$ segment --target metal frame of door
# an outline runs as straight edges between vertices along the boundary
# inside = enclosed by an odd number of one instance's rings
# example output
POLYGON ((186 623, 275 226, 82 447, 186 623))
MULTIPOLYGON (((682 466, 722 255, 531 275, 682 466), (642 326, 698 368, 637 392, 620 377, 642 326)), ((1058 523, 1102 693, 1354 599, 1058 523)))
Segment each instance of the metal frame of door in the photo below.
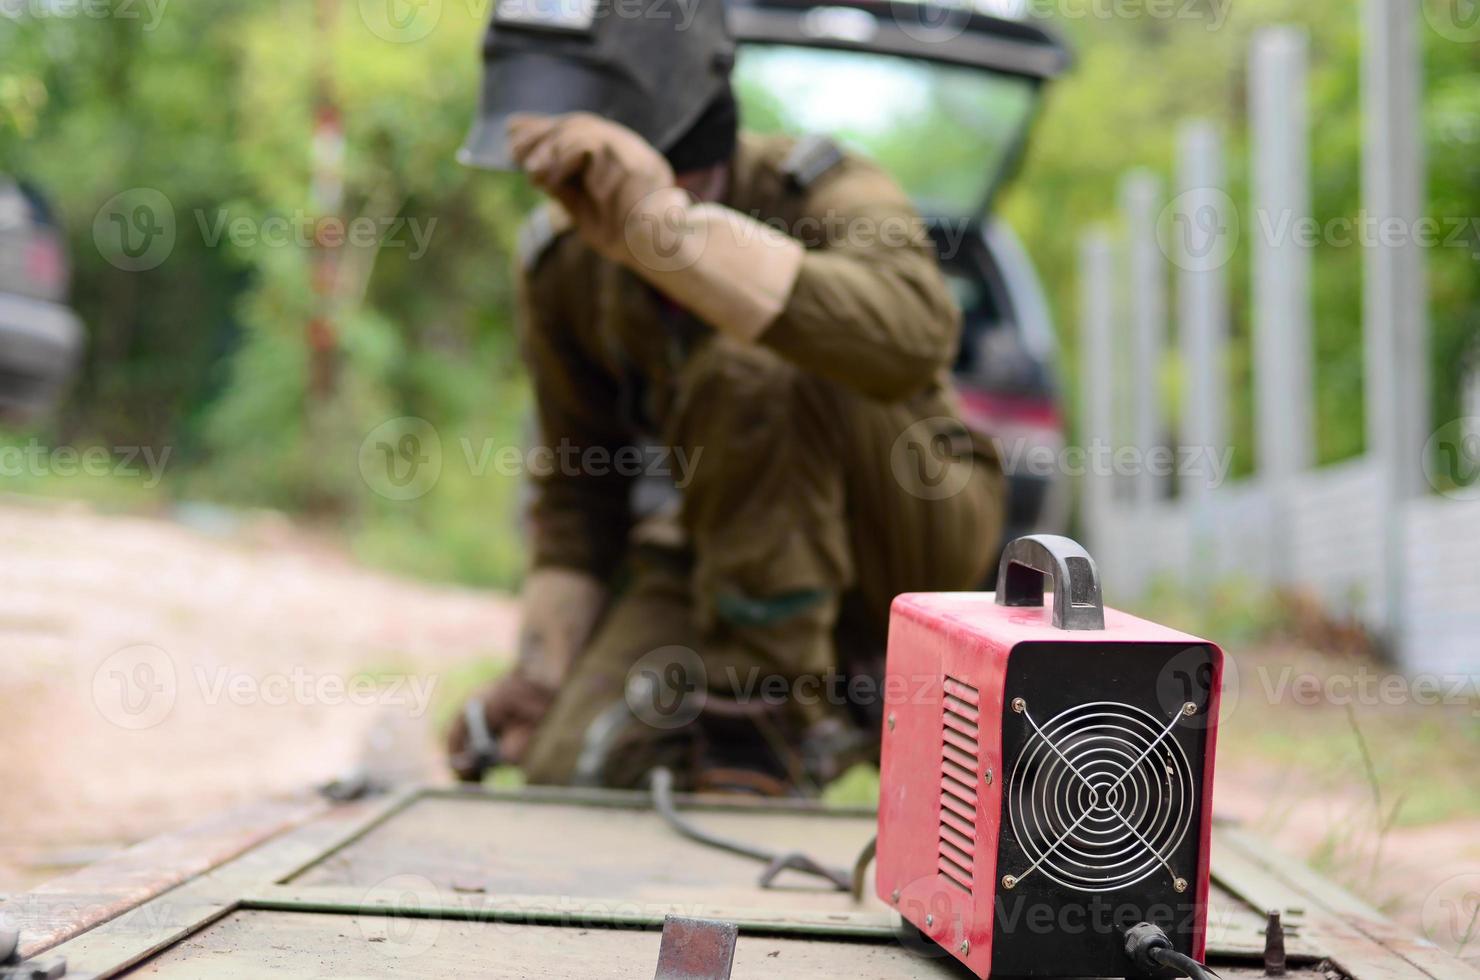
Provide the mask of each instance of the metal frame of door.
MULTIPOLYGON (((160 838, 0 905, 10 925, 21 927, 25 957, 64 955, 70 977, 113 977, 235 912, 255 911, 414 916, 450 920, 570 925, 572 913, 582 914, 581 925, 660 929, 667 910, 661 907, 609 908, 593 917, 588 907, 549 895, 449 896, 445 891, 417 896, 410 906, 367 898, 363 888, 294 885, 293 880, 424 799, 469 799, 508 804, 530 803, 649 809, 647 794, 592 790, 530 789, 510 791, 418 787, 337 805, 312 796, 236 811, 177 834, 160 838)), ((1302 866, 1274 854, 1243 830, 1219 825, 1214 834, 1214 881, 1255 912, 1280 909, 1288 929, 1291 964, 1329 963, 1356 980, 1480 980, 1480 972, 1408 933, 1373 909, 1302 866)), ((793 909, 773 914, 717 908, 706 910, 737 924, 741 933, 888 943, 899 938, 892 916, 872 910, 812 915, 793 909)), ((871 816, 869 810, 826 808, 810 803, 732 803, 687 799, 682 804, 692 811, 871 816)), ((1263 951, 1257 935, 1227 939, 1208 951, 1213 965, 1254 962, 1263 951)), ((682 914, 695 914, 693 903, 685 903, 682 914)))

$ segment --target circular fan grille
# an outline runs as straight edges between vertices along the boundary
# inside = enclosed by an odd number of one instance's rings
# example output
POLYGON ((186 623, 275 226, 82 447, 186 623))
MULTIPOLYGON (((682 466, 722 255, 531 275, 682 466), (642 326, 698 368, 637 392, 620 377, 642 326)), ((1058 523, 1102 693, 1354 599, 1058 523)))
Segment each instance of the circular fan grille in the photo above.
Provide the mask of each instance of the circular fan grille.
POLYGON ((1011 827, 1030 864, 1018 877, 1037 872, 1064 886, 1090 892, 1107 891, 1139 882, 1163 866, 1185 837, 1192 822, 1195 797, 1192 774, 1186 755, 1168 730, 1168 725, 1142 709, 1124 703, 1094 702, 1067 709, 1039 728, 1031 724, 1026 747, 1013 772, 1008 809, 1011 827))

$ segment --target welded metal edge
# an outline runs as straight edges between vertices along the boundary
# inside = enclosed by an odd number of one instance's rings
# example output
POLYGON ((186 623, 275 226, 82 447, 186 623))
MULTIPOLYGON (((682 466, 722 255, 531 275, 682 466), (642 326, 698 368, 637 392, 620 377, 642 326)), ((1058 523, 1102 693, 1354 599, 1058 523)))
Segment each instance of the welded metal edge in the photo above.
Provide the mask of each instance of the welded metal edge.
POLYGON ((420 795, 420 790, 409 790, 325 808, 314 819, 272 836, 231 861, 211 869, 126 910, 46 951, 67 958, 69 978, 103 978, 115 976, 234 912, 240 906, 241 896, 253 887, 287 881, 367 833, 411 803, 420 795))
POLYGON ((505 895, 469 894, 436 888, 420 889, 399 881, 394 893, 353 886, 271 886, 255 888, 242 896, 239 908, 252 911, 305 912, 354 916, 376 915, 401 918, 589 928, 661 928, 666 917, 673 915, 735 922, 744 935, 802 936, 891 942, 898 938, 897 917, 887 910, 847 913, 790 909, 778 911, 696 903, 643 902, 547 895, 505 895))
POLYGON ((228 810, 171 833, 156 836, 70 874, 48 881, 26 893, 10 896, 0 910, 4 922, 21 933, 20 955, 30 959, 122 914, 195 877, 233 861, 274 836, 305 824, 330 809, 320 797, 307 794, 286 799, 265 801, 228 810))

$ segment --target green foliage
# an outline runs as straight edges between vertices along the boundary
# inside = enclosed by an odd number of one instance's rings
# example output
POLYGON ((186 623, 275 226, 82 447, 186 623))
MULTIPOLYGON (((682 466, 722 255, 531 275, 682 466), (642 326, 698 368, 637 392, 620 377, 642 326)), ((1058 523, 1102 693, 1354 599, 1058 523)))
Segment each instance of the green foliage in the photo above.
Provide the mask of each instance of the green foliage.
POLYGON ((75 268, 74 303, 90 328, 87 364, 55 437, 172 447, 185 468, 174 492, 326 518, 349 528, 357 551, 372 559, 426 575, 509 584, 519 568, 512 480, 469 473, 456 450, 435 489, 414 501, 389 501, 369 488, 356 465, 361 443, 376 426, 404 415, 429 419, 451 447, 461 438, 518 440, 526 396, 514 366, 508 254, 528 194, 512 179, 465 170, 454 157, 475 109, 481 6, 446 4, 432 32, 401 43, 376 35, 360 4, 341 3, 332 23, 319 21, 317 5, 251 0, 200 0, 164 6, 157 22, 129 18, 26 17, 0 31, 0 170, 30 179, 59 207, 69 233, 75 268), (139 187, 162 192, 177 240, 160 267, 137 273, 112 266, 94 239, 93 218, 117 194, 139 187), (317 283, 326 250, 313 246, 319 212, 312 193, 315 124, 324 98, 336 104, 345 134, 341 217, 387 233, 333 249, 335 274, 329 299, 317 283), (335 333, 333 393, 315 392, 308 324, 326 314, 335 333))
POLYGON ((1136 605, 1136 614, 1198 636, 1217 638, 1219 643, 1231 647, 1241 647, 1265 640, 1285 625, 1287 618, 1274 594, 1258 584, 1236 579, 1220 580, 1201 595, 1192 595, 1184 581, 1161 577, 1153 582, 1147 593, 1136 605))

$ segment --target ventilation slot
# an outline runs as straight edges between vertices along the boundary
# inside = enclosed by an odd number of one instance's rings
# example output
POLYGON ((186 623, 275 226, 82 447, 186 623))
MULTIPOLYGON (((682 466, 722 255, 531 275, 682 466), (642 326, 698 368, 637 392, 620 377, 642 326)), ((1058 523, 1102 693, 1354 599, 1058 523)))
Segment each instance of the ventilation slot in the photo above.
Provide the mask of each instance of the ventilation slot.
POLYGON ((943 686, 942 747, 938 870, 949 881, 968 892, 972 891, 977 833, 977 774, 979 770, 979 693, 977 689, 947 675, 943 686))

